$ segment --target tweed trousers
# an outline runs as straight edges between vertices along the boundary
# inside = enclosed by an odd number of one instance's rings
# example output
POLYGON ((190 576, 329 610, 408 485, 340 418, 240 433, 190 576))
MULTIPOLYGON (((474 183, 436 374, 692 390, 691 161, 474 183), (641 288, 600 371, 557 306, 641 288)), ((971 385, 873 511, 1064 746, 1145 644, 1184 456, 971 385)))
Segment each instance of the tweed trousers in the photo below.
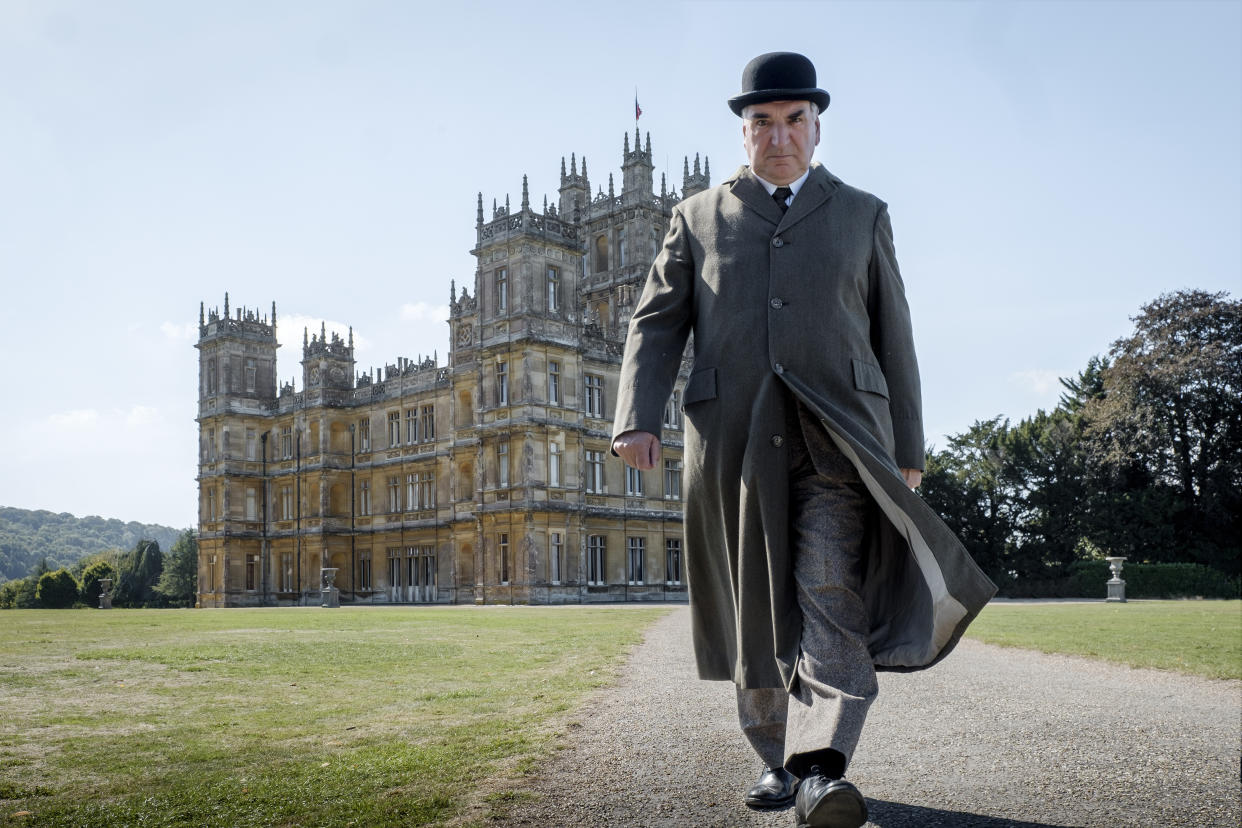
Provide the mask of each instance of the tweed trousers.
POLYGON ((868 618, 860 593, 869 524, 876 519, 875 507, 858 474, 817 421, 791 394, 788 399, 786 428, 790 465, 790 546, 802 626, 799 663, 793 688, 737 689, 739 721, 745 736, 768 767, 784 766, 797 775, 804 775, 816 754, 829 749, 840 752, 848 763, 858 742, 868 709, 878 692, 875 670, 868 646, 868 618))

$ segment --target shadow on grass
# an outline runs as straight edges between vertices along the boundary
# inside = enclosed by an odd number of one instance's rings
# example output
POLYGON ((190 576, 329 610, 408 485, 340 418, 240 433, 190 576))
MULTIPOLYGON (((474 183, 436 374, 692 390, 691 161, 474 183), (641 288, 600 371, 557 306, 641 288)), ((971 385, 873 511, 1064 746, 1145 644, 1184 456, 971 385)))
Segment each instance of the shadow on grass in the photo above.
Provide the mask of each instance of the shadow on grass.
POLYGON ((1069 824, 1024 821, 963 812, 938 809, 872 799, 868 798, 869 825, 879 828, 1066 828, 1069 824))

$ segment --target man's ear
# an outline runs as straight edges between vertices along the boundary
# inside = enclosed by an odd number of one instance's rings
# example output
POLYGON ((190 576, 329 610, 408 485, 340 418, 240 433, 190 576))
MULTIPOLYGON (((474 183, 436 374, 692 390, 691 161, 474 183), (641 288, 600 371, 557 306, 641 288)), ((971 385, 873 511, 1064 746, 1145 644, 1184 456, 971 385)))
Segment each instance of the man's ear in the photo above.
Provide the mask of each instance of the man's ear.
POLYGON ((820 142, 821 129, 820 124, 820 119, 817 114, 815 121, 815 145, 818 146, 820 142))

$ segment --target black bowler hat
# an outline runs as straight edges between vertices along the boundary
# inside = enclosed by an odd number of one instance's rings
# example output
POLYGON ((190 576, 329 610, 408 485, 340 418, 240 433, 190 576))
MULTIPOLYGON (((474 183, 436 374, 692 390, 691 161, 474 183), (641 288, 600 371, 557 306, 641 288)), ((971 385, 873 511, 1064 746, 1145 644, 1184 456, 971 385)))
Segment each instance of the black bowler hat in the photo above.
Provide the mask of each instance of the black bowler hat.
POLYGON ((815 68, 811 61, 803 55, 790 52, 774 52, 758 56, 748 63, 742 72, 742 93, 728 100, 728 106, 740 117, 745 107, 752 104, 780 100, 808 100, 816 104, 821 111, 828 107, 830 99, 829 93, 817 87, 815 68))

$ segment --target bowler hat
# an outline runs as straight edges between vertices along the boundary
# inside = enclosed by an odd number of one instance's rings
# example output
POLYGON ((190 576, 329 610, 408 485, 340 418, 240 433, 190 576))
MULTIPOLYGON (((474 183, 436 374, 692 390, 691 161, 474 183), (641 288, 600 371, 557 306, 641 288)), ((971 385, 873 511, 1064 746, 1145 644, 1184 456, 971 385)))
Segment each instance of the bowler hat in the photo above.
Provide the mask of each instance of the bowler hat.
POLYGON ((740 117, 745 107, 752 104, 780 100, 808 100, 816 104, 821 111, 828 107, 830 99, 829 93, 817 87, 815 68, 811 61, 803 55, 790 52, 774 52, 761 55, 751 60, 744 69, 742 75, 742 93, 728 100, 728 106, 740 117))

